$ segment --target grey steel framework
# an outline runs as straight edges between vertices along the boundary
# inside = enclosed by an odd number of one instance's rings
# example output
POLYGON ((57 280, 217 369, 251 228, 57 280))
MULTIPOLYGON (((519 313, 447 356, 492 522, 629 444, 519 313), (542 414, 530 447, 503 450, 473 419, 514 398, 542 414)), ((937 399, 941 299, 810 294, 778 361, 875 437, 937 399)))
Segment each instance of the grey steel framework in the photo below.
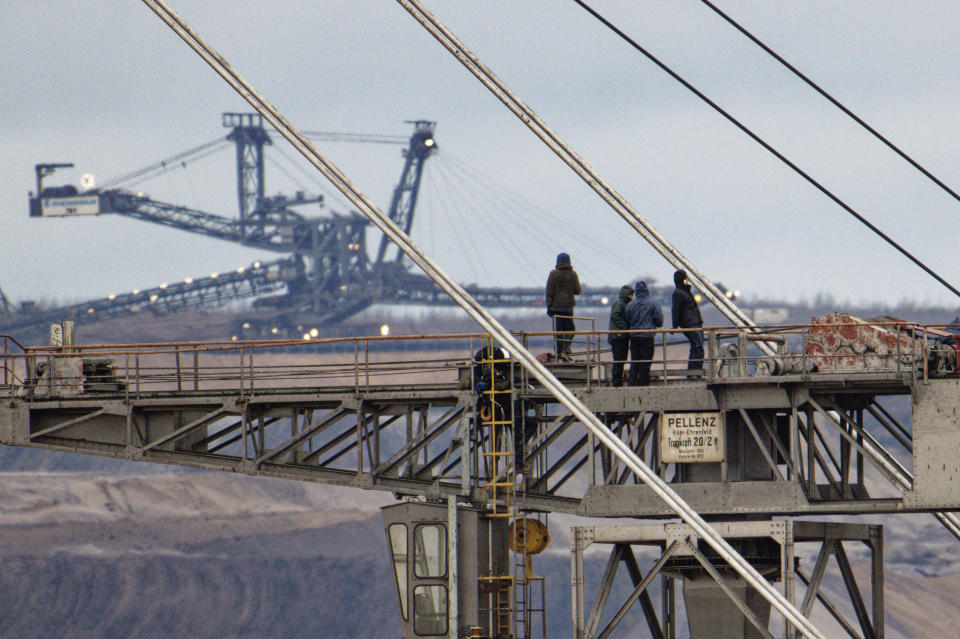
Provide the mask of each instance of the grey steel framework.
MULTIPOLYGON (((403 338, 362 338, 290 342, 143 345, 17 349, 13 343, 2 359, 4 403, 0 410, 0 443, 345 485, 437 499, 450 496, 479 505, 491 500, 484 484, 504 477, 492 477, 483 452, 491 448, 490 433, 478 425, 471 355, 488 336, 477 334, 403 338), (383 348, 397 341, 425 342, 454 354, 441 357, 425 352, 402 356, 383 348), (278 349, 287 350, 290 363, 274 365, 278 349), (376 382, 386 376, 410 381, 386 384, 376 382)), ((959 507, 952 487, 960 474, 957 462, 945 465, 943 409, 960 401, 957 379, 932 379, 924 374, 922 352, 893 355, 890 368, 841 373, 769 374, 768 359, 758 354, 738 355, 730 345, 747 343, 748 334, 723 328, 707 330, 706 377, 692 379, 683 359, 672 360, 671 349, 658 348, 651 387, 616 389, 605 386, 610 361, 592 345, 604 332, 587 334, 577 362, 551 367, 587 406, 700 513, 729 518, 826 513, 928 512, 959 507), (720 412, 727 436, 727 459, 717 464, 664 463, 658 433, 663 416, 678 412, 720 412), (912 426, 900 423, 883 405, 883 396, 914 396, 912 426), (887 465, 872 465, 863 445, 883 439, 897 442, 887 465), (917 476, 909 488, 896 479, 911 472, 896 459, 912 456, 917 476), (696 475, 704 466, 716 471, 710 478, 696 475)), ((525 418, 523 443, 525 506, 531 510, 597 516, 664 517, 673 513, 588 433, 571 413, 518 367, 510 400, 525 418)), ((805 339, 806 326, 763 339, 805 339)), ((670 331, 661 331, 657 340, 670 342, 670 331)), ((537 336, 523 333, 516 338, 523 342, 537 336)))
POLYGON ((697 530, 717 553, 726 560, 737 573, 761 593, 762 597, 793 623, 805 637, 822 637, 821 633, 804 617, 692 509, 625 444, 492 316, 427 255, 387 216, 353 185, 339 169, 317 152, 306 138, 289 124, 285 117, 251 85, 235 71, 221 55, 212 48, 161 0, 145 0, 146 4, 229 84, 262 115, 319 171, 328 179, 436 283, 448 293, 481 327, 495 338, 564 406, 583 423, 587 430, 669 504, 676 514, 697 530))
MULTIPOLYGON (((607 639, 634 605, 639 603, 649 635, 656 639, 674 639, 677 635, 675 580, 704 573, 721 585, 722 595, 733 600, 742 617, 742 624, 752 626, 752 631, 768 639, 773 637, 768 628, 769 607, 765 608, 766 616, 758 616, 746 599, 753 593, 735 590, 736 585, 729 580, 729 569, 705 552, 692 528, 684 524, 669 523, 656 525, 589 526, 573 528, 571 574, 574 639, 607 639), (585 596, 584 552, 593 544, 611 545, 612 549, 588 615, 585 596), (626 568, 634 588, 623 603, 615 608, 609 598, 620 563, 626 568), (660 553, 646 573, 642 572, 634 550, 636 546, 658 549, 660 553), (660 580, 661 611, 658 615, 649 589, 658 576, 660 580), (607 613, 608 602, 616 612, 610 617, 607 613), (601 618, 610 618, 602 626, 601 618)), ((754 556, 755 563, 764 565, 770 579, 782 582, 786 598, 795 604, 797 594, 803 593, 801 612, 808 616, 818 600, 849 637, 867 637, 878 639, 884 637, 882 526, 874 525, 805 521, 735 521, 713 523, 714 527, 727 539, 746 541, 766 551, 766 556, 754 556), (821 588, 831 558, 835 559, 837 568, 853 607, 857 621, 851 622, 821 588), (862 542, 870 551, 870 591, 867 597, 858 583, 843 545, 848 541, 862 542), (808 576, 797 562, 797 544, 818 544, 813 572, 808 576), (774 548, 764 548, 763 541, 774 541, 774 548), (797 581, 806 589, 798 592, 797 581)), ((692 636, 742 636, 744 628, 736 628, 719 611, 701 617, 710 627, 692 636)), ((687 606, 716 607, 717 602, 688 600, 687 606)), ((794 637, 789 624, 785 624, 783 637, 794 637)))
MULTIPOLYGON (((144 1, 355 205, 514 356, 530 376, 510 398, 511 408, 520 401, 517 453, 535 466, 524 476, 541 482, 526 493, 549 500, 568 498, 582 511, 595 490, 636 488, 637 516, 657 516, 644 507, 645 491, 660 499, 742 579, 783 615, 787 628, 811 638, 824 636, 665 481, 693 487, 723 513, 727 508, 743 516, 771 485, 806 482, 805 502, 834 508, 831 502, 869 504, 884 513, 884 505, 853 490, 868 471, 888 480, 887 508, 921 510, 954 507, 937 485, 940 476, 928 470, 941 461, 944 447, 921 445, 924 429, 936 440, 950 439, 956 425, 940 416, 942 405, 957 405, 957 381, 927 379, 927 343, 919 345, 919 355, 896 351, 894 365, 850 375, 810 375, 802 356, 799 368, 779 366, 786 353, 766 334, 753 343, 768 357, 753 368, 764 387, 746 381, 748 349, 711 349, 706 378, 676 382, 669 391, 670 373, 664 363, 661 388, 601 393, 590 386, 599 363, 587 354, 586 387, 574 393, 559 381, 560 370, 549 371, 410 240, 396 222, 383 214, 186 24, 160 0, 144 1), (914 393, 915 478, 870 435, 861 410, 874 407, 876 395, 914 393), (723 442, 704 463, 665 463, 675 444, 663 439, 665 417, 680 410, 719 413, 723 442), (562 463, 574 465, 550 488, 550 453, 564 444, 564 411, 588 431, 562 463), (824 453, 836 466, 830 482, 838 496, 819 490, 816 468, 829 475, 824 453), (818 427, 817 414, 836 426, 839 454, 818 427), (735 484, 755 485, 736 501, 725 500, 724 490, 735 484), (534 412, 533 454, 526 456, 526 415, 534 412), (587 494, 569 479, 581 477, 586 467, 587 494), (660 431, 656 447, 640 429, 660 431), (844 402, 851 387, 864 403, 844 402), (801 431, 805 429, 807 466, 800 466, 804 449, 801 431), (644 482, 633 487, 620 485, 634 477, 644 482), (775 378, 777 369, 801 371, 775 378)), ((461 495, 476 494, 471 481, 483 472, 484 431, 467 420, 445 447, 441 435, 468 412, 462 403, 448 404, 439 419, 431 419, 430 402, 443 411, 442 399, 429 394, 450 389, 407 389, 392 398, 390 388, 362 387, 359 343, 353 363, 353 407, 342 390, 332 406, 322 404, 326 389, 315 389, 310 399, 289 388, 264 388, 253 361, 252 345, 240 348, 239 387, 227 395, 201 391, 199 352, 194 359, 194 396, 185 390, 179 349, 159 354, 175 358, 174 372, 156 373, 155 383, 177 384, 176 392, 158 388, 146 398, 139 351, 127 352, 122 382, 95 372, 117 365, 108 358, 85 358, 70 345, 60 356, 37 362, 37 352, 27 356, 18 395, 2 408, 12 443, 96 448, 145 460, 159 454, 192 456, 189 463, 232 447, 231 462, 242 472, 274 473, 267 463, 299 467, 322 446, 321 472, 356 452, 356 463, 345 464, 358 477, 368 478, 371 488, 406 473, 405 480, 432 481, 429 490, 413 491, 428 495, 455 487, 447 473, 459 466, 461 495), (354 407, 357 415, 337 441, 313 441, 354 407), (386 431, 395 416, 407 415, 408 433, 391 447, 386 431), (325 410, 324 415, 304 417, 298 430, 296 408, 283 402, 291 394, 306 410, 325 410), (103 406, 72 404, 71 396, 102 392, 103 406), (271 441, 272 434, 289 410, 286 438, 271 441), (429 456, 430 431, 437 431, 441 455, 429 456), (374 412, 364 411, 363 402, 380 400, 374 412), (419 432, 411 418, 420 399, 419 432), (130 377, 129 356, 133 355, 136 374, 130 377), (137 383, 132 399, 129 379, 137 383), (406 404, 395 413, 388 407, 406 404)), ((717 291, 526 108, 414 0, 400 2, 529 124, 672 263, 684 265, 710 299, 738 322, 749 322, 717 291)), ((951 482, 958 469, 943 462, 943 473, 951 482)), ((749 327, 736 338, 744 346, 756 327, 749 327)), ((716 347, 721 336, 713 334, 709 342, 716 347)), ((761 506, 766 517, 777 510, 761 506)), ((708 561, 701 568, 714 577, 708 561)), ((502 479, 494 477, 486 485, 498 485, 502 479)), ((236 379, 232 370, 221 382, 236 379)), ((15 360, 4 372, 18 370, 15 360)))
MULTIPOLYGON (((238 320, 235 333, 242 338, 299 337, 296 325, 320 326, 337 322, 374 303, 408 303, 450 306, 451 298, 428 278, 401 265, 401 251, 390 252, 388 238, 382 237, 375 261, 368 258, 366 239, 369 221, 355 213, 309 218, 296 210, 306 205, 323 203, 323 197, 264 195, 264 147, 273 143, 260 115, 255 113, 223 113, 222 124, 232 130, 225 136, 114 181, 125 182, 179 166, 183 162, 233 143, 235 147, 239 218, 231 218, 160 201, 143 194, 114 187, 103 187, 87 192, 98 197, 101 214, 112 213, 251 247, 293 255, 219 273, 219 277, 193 277, 183 281, 49 309, 28 308, 18 313, 0 313, 0 330, 11 332, 71 319, 79 324, 141 313, 165 314, 190 309, 221 308, 231 301, 264 298, 238 320)), ((397 144, 405 141, 403 168, 387 215, 409 234, 426 161, 439 149, 434 138, 435 122, 417 120, 410 138, 323 133, 305 134, 312 138, 397 144)), ((542 307, 543 287, 469 287, 465 289, 486 307, 542 307)), ((611 288, 587 288, 580 298, 580 306, 607 306, 611 288)), ((42 180, 61 165, 38 164, 36 168, 38 193, 54 194, 67 187, 44 188, 42 180)), ((652 294, 666 304, 672 290, 658 286, 652 294)), ((31 215, 40 216, 40 196, 31 198, 31 215)))
MULTIPOLYGON (((0 322, 5 332, 67 320, 83 323, 144 312, 159 314, 188 309, 221 307, 231 301, 260 297, 258 322, 238 322, 238 335, 298 337, 297 325, 321 326, 336 323, 378 301, 404 301, 427 297, 437 304, 437 287, 429 278, 409 272, 399 262, 399 255, 388 263, 384 256, 387 245, 382 243, 376 262, 369 259, 365 242, 370 221, 355 213, 308 217, 298 211, 301 206, 322 204, 323 197, 308 197, 302 191, 292 196, 264 196, 264 147, 272 142, 259 113, 224 113, 222 123, 232 130, 227 137, 181 155, 204 153, 216 145, 230 141, 236 146, 236 160, 239 218, 230 218, 155 200, 143 194, 115 188, 93 189, 84 193, 97 198, 100 213, 113 213, 256 248, 292 255, 230 273, 223 277, 195 277, 179 283, 42 311, 31 307, 0 322)), ((409 231, 425 161, 436 151, 433 122, 417 120, 405 153, 406 159, 389 213, 390 217, 409 231)), ((37 195, 30 199, 31 215, 40 216, 42 198, 57 197, 75 187, 43 187, 42 179, 61 165, 37 164, 37 195)), ((157 170, 179 166, 179 161, 161 162, 157 170)), ((360 140, 389 141, 371 136, 355 136, 360 140)), ((135 178, 153 171, 153 167, 130 175, 135 178)))
MULTIPOLYGON (((344 338, 304 341, 39 348, 4 355, 5 390, 17 406, 16 442, 156 461, 187 463, 254 473, 291 474, 353 485, 421 494, 427 481, 434 494, 476 495, 483 473, 475 458, 483 441, 466 437, 477 395, 472 390, 470 355, 483 340, 481 333, 443 336, 395 338, 344 338), (417 351, 419 359, 396 359, 384 349, 403 343, 459 351, 458 358, 432 356, 430 351, 417 351), (310 448, 327 437, 361 449, 329 457, 310 448), (291 366, 272 366, 278 348, 307 361, 291 366), (79 367, 93 361, 109 362, 109 374, 92 375, 79 367), (377 384, 386 375, 412 378, 410 384, 377 384), (425 384, 419 380, 428 375, 444 377, 444 383, 425 384), (307 445, 307 462, 290 454, 307 445)), ((608 387, 609 357, 587 340, 577 362, 550 367, 629 446, 701 512, 708 514, 896 513, 950 506, 955 498, 948 488, 957 463, 931 473, 929 459, 942 457, 943 428, 936 416, 960 396, 957 379, 933 379, 922 374, 919 355, 899 356, 900 367, 871 370, 768 375, 761 355, 731 356, 724 343, 745 335, 729 328, 709 329, 706 376, 692 379, 683 359, 656 358, 651 386, 622 389, 608 387), (662 415, 679 412, 720 412, 727 432, 728 461, 713 464, 716 482, 696 477, 696 464, 663 462, 657 434, 662 415), (902 424, 883 404, 883 397, 913 395, 913 424, 902 424), (883 463, 875 462, 867 450, 884 450, 883 463), (915 479, 901 460, 912 457, 915 479)), ((538 471, 527 478, 529 496, 539 508, 595 516, 666 516, 672 512, 581 427, 578 420, 517 366, 513 400, 536 429, 526 435, 524 464, 538 471)), ((548 333, 529 333, 516 336, 523 342, 548 333)), ((658 331, 658 340, 669 341, 671 331, 658 331)))

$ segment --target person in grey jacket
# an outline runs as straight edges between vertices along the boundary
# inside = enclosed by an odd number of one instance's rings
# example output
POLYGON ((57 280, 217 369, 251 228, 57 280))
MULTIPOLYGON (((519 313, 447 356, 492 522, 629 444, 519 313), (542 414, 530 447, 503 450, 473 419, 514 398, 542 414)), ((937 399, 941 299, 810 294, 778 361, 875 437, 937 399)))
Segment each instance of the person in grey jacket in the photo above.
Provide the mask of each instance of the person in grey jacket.
POLYGON ((613 361, 611 372, 612 387, 620 387, 623 383, 623 374, 624 364, 628 356, 629 346, 629 333, 612 332, 619 330, 623 331, 629 329, 629 323, 626 317, 626 306, 633 298, 634 293, 632 287, 626 285, 621 288, 618 297, 611 310, 609 325, 608 341, 611 345, 613 361))
POLYGON ((557 332, 554 338, 557 358, 562 361, 571 361, 570 350, 573 337, 571 333, 575 330, 573 315, 577 295, 581 294, 581 286, 577 273, 573 270, 569 254, 565 253, 559 253, 556 262, 556 266, 549 275, 546 286, 545 297, 547 313, 553 320, 553 331, 557 332))
MULTIPOLYGON (((703 326, 703 322, 699 307, 691 292, 691 287, 685 271, 677 270, 674 275, 675 289, 672 298, 672 320, 673 328, 699 328, 703 326)), ((690 344, 687 370, 702 370, 704 353, 703 342, 703 333, 699 331, 685 331, 684 335, 690 344)))
MULTIPOLYGON (((663 324, 663 314, 659 306, 650 299, 648 287, 644 281, 638 281, 635 286, 635 297, 626 307, 625 313, 631 330, 660 328, 663 324)), ((628 385, 633 386, 642 386, 649 385, 650 379, 650 371, 654 350, 654 335, 649 333, 631 333, 630 338, 630 344, 631 364, 628 385)))

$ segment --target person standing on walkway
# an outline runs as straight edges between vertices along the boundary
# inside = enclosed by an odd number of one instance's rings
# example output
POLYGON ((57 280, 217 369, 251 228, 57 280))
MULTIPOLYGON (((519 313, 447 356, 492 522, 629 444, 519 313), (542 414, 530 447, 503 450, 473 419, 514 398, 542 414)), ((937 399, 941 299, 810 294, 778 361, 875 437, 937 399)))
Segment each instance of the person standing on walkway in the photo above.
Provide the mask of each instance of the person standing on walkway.
POLYGON ((608 341, 611 346, 613 361, 611 372, 612 387, 620 387, 623 383, 623 376, 624 364, 628 356, 629 346, 629 333, 612 332, 618 330, 622 331, 630 328, 626 316, 626 307, 633 298, 634 294, 633 289, 628 285, 621 288, 618 299, 613 305, 610 315, 608 341))
MULTIPOLYGON (((631 330, 647 330, 659 328, 663 325, 663 314, 659 306, 650 299, 648 287, 644 281, 638 281, 635 286, 635 297, 626 307, 625 313, 631 330)), ((631 364, 628 385, 633 386, 645 386, 650 384, 650 371, 654 350, 654 334, 648 333, 630 333, 630 346, 631 364)))
POLYGON ((570 350, 572 339, 572 333, 575 329, 573 314, 577 295, 581 294, 581 286, 577 273, 573 270, 569 254, 565 253, 559 253, 556 260, 556 266, 550 273, 547 281, 545 297, 548 316, 552 317, 556 352, 558 360, 565 361, 571 361, 570 350))
MULTIPOLYGON (((703 322, 699 307, 691 292, 691 287, 685 271, 677 270, 674 275, 675 289, 672 298, 672 323, 674 329, 681 328, 686 329, 703 327, 703 322)), ((696 330, 688 330, 683 333, 690 344, 687 369, 695 371, 702 371, 704 354, 703 343, 703 332, 696 330)))

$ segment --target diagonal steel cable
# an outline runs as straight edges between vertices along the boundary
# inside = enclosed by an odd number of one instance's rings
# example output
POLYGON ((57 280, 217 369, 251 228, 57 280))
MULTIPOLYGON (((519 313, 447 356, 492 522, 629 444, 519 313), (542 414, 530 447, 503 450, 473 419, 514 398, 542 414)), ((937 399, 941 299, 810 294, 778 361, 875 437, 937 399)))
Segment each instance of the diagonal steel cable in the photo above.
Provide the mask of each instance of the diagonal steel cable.
POLYGON ((607 19, 582 0, 572 0, 579 6, 679 83, 782 162, 810 184, 892 247, 950 291, 960 298, 960 291, 927 265, 827 188, 734 117, 607 19))
MULTIPOLYGON (((144 0, 145 4, 152 10, 275 128, 402 250, 415 263, 456 301, 482 327, 492 335, 573 414, 616 456, 635 473, 659 496, 738 573, 807 637, 813 639, 825 639, 823 635, 779 592, 636 455, 633 450, 604 425, 573 393, 562 384, 524 347, 456 282, 414 244, 406 234, 349 181, 341 171, 317 152, 306 138, 290 125, 283 115, 236 72, 222 56, 210 47, 178 16, 161 0, 144 0)), ((404 6, 413 9, 415 3, 400 1, 404 6)))
POLYGON ((905 152, 852 111, 772 49, 739 23, 708 0, 701 0, 702 3, 712 10, 727 22, 823 97, 862 127, 899 156, 955 199, 960 201, 960 195, 948 186, 905 152))
MULTIPOLYGON (((397 1, 446 48, 486 87, 526 125, 592 189, 632 227, 665 259, 677 269, 685 269, 689 278, 710 302, 734 324, 753 330, 754 323, 704 275, 674 246, 645 219, 641 216, 631 204, 605 181, 549 127, 540 117, 511 91, 497 76, 468 50, 451 32, 441 25, 417 2, 397 1)), ((764 342, 757 342, 757 346, 767 355, 775 355, 775 348, 764 342)))

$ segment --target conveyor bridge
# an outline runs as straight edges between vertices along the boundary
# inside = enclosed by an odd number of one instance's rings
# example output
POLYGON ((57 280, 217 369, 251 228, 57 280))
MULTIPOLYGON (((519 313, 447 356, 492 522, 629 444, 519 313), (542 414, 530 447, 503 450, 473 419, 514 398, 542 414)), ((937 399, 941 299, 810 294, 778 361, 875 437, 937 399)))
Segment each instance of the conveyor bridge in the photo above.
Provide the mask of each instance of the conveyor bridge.
MULTIPOLYGON (((483 453, 494 445, 478 418, 473 355, 488 338, 481 334, 245 342, 152 344, 21 348, 8 338, 4 340, 0 443, 337 484, 433 498, 452 495, 480 504, 489 501, 483 486, 493 480, 483 453), (397 350, 398 342, 415 348, 397 350)), ((910 333, 915 349, 886 353, 881 364, 846 370, 818 368, 807 353, 811 327, 795 326, 748 334, 729 327, 706 329, 707 356, 704 375, 686 369, 686 351, 675 332, 659 330, 650 386, 610 388, 605 331, 578 332, 575 362, 548 364, 555 374, 697 510, 706 515, 869 513, 948 510, 959 506, 953 486, 960 480, 960 466, 951 453, 960 445, 956 408, 960 403, 960 380, 931 377, 922 327, 896 328, 910 333), (718 442, 683 441, 669 425, 688 426, 704 416, 719 416, 718 442), (779 343, 779 363, 752 351, 751 339, 779 343), (896 397, 912 398, 912 421, 889 406, 896 397)), ((499 468, 500 479, 524 482, 528 509, 598 516, 671 517, 671 511, 587 433, 553 397, 515 365, 510 370, 511 394, 514 416, 515 468, 499 468)), ((550 333, 518 334, 524 343, 550 333)))

